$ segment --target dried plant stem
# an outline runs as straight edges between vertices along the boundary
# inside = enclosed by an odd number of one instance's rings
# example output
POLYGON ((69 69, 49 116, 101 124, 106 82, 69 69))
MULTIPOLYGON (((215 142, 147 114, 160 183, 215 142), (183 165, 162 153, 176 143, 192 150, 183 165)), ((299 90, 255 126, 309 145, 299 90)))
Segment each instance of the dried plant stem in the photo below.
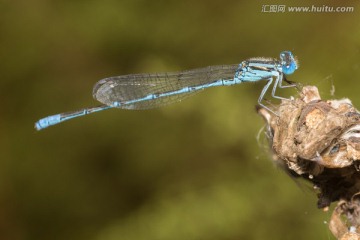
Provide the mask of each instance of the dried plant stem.
POLYGON ((357 234, 360 224, 360 174, 359 170, 360 156, 360 113, 356 110, 348 99, 334 100, 321 100, 318 90, 315 86, 305 86, 302 90, 299 98, 292 100, 283 100, 278 109, 278 116, 275 115, 263 108, 258 109, 259 114, 263 116, 267 124, 267 136, 274 154, 273 158, 276 163, 293 176, 303 178, 311 182, 318 191, 318 207, 325 209, 333 202, 339 201, 330 221, 329 228, 338 239, 360 239, 360 235, 357 234), (348 220, 344 222, 340 217, 342 214, 348 220))

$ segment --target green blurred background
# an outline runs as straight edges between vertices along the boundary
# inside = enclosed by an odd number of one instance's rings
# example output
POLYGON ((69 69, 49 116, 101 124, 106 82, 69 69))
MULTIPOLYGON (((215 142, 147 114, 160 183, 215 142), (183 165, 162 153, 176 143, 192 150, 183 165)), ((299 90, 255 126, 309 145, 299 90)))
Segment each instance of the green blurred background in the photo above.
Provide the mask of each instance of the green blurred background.
MULTIPOLYGON (((288 79, 302 83, 319 85, 322 95, 328 98, 330 86, 334 82, 336 98, 350 97, 356 106, 360 106, 359 92, 360 66, 360 1, 259 1, 205 1, 121 0, 88 1, 4 0, 0 3, 0 95, 2 104, 0 110, 0 239, 23 240, 68 239, 107 240, 124 239, 128 240, 203 239, 211 240, 256 239, 333 239, 326 226, 331 214, 316 209, 316 196, 310 186, 293 181, 270 161, 270 154, 262 132, 259 142, 256 137, 264 124, 253 108, 264 83, 246 84, 237 86, 211 89, 180 103, 159 109, 144 111, 110 110, 69 121, 39 132, 34 131, 34 122, 42 117, 98 104, 92 97, 92 86, 101 78, 132 73, 173 71, 222 64, 238 63, 247 58, 259 56, 278 57, 281 50, 291 50, 300 60, 300 69, 288 79), (353 6, 353 13, 262 13, 262 6, 278 4, 289 6, 353 6)), ((297 93, 291 90, 280 92, 288 96, 297 93)))

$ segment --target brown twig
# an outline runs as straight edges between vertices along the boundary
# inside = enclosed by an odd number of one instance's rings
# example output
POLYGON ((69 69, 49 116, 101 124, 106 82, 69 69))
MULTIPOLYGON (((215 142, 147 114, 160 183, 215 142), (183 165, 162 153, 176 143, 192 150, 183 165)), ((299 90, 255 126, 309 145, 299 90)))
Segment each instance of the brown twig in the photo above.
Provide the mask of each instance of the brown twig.
POLYGON ((309 181, 319 190, 317 207, 325 209, 333 202, 339 201, 330 221, 330 230, 339 239, 360 239, 360 235, 356 234, 360 224, 360 198, 358 194, 360 190, 360 174, 359 170, 360 156, 360 113, 356 110, 348 99, 334 100, 321 100, 318 90, 315 86, 307 86, 302 88, 300 97, 294 100, 283 100, 278 109, 278 117, 263 108, 258 109, 259 114, 263 116, 267 124, 267 134, 273 153, 273 160, 293 176, 301 177, 309 181), (343 214, 347 219, 346 223, 339 217, 343 214))

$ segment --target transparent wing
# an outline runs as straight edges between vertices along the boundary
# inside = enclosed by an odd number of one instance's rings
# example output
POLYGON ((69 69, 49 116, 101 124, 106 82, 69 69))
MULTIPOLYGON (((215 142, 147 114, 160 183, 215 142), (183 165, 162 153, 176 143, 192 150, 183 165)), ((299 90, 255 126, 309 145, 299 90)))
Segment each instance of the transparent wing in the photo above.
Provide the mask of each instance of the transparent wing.
POLYGON ((100 80, 93 88, 93 97, 97 100, 107 105, 111 105, 115 102, 119 102, 120 104, 119 108, 128 109, 148 109, 158 107, 179 101, 203 89, 204 88, 197 88, 193 91, 183 92, 181 90, 187 87, 193 87, 204 86, 205 89, 208 84, 216 81, 222 79, 226 80, 234 78, 234 75, 239 66, 237 63, 233 65, 227 65, 213 66, 185 71, 153 74, 135 74, 112 77, 100 80), (146 99, 147 96, 156 95, 160 94, 163 96, 156 98, 146 99), (177 93, 167 95, 161 93, 177 93))

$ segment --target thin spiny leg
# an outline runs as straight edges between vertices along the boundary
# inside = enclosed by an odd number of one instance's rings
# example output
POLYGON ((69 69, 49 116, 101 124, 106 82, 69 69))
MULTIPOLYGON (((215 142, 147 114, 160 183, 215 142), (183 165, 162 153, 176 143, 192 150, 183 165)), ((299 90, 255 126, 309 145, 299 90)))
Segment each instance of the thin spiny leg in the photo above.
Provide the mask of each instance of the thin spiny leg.
POLYGON ((284 99, 288 99, 286 98, 285 98, 278 96, 275 95, 275 92, 280 82, 281 84, 282 80, 283 74, 280 74, 276 77, 274 78, 276 78, 275 81, 272 91, 272 97, 274 98, 283 100, 284 99))
POLYGON ((283 76, 283 80, 289 84, 290 85, 284 86, 280 86, 280 88, 293 87, 297 87, 295 88, 299 91, 301 91, 302 87, 302 84, 300 83, 294 82, 287 79, 285 75, 283 76))
POLYGON ((297 87, 297 84, 286 79, 285 75, 281 74, 283 75, 280 81, 279 82, 278 87, 281 88, 297 87), (282 85, 283 81, 284 80, 288 83, 290 84, 285 86, 282 85))
POLYGON ((274 114, 277 115, 279 115, 273 111, 272 110, 261 103, 263 99, 265 94, 267 91, 273 80, 273 78, 269 78, 268 81, 262 90, 262 91, 258 99, 258 104, 262 107, 274 114))

